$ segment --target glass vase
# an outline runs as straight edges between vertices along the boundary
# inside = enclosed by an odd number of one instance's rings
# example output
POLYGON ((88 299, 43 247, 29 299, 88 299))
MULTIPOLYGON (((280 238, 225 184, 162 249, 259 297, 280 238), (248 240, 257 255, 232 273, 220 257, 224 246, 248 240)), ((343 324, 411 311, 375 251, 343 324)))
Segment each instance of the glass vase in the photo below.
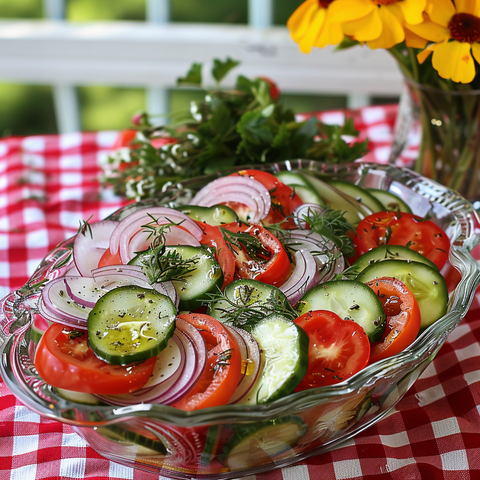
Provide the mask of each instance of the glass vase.
POLYGON ((480 90, 462 89, 463 85, 456 85, 457 90, 445 90, 433 88, 407 79, 400 100, 392 147, 391 163, 394 163, 402 151, 412 139, 418 146, 416 157, 409 166, 416 171, 456 191, 472 202, 480 202, 480 90))

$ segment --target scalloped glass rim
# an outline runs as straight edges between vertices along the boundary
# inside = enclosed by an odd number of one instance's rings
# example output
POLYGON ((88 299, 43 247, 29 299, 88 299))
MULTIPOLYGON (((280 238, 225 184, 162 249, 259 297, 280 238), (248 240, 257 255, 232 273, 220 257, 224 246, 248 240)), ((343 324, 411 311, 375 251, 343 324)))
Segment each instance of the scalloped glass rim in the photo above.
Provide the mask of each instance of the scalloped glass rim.
MULTIPOLYGON (((19 381, 13 370, 21 369, 18 351, 22 335, 28 326, 26 319, 16 319, 20 328, 12 335, 7 334, 15 328, 11 325, 2 325, 4 342, 2 354, 1 374, 9 389, 28 407, 40 414, 68 424, 86 426, 85 419, 95 418, 99 425, 137 416, 152 418, 182 427, 221 424, 227 421, 248 422, 271 419, 287 414, 294 408, 306 408, 327 399, 338 398, 373 383, 380 378, 394 378, 399 368, 408 373, 422 367, 420 373, 433 358, 448 336, 467 312, 480 278, 480 268, 469 252, 480 241, 474 230, 475 212, 471 204, 456 193, 407 169, 375 164, 359 163, 332 165, 313 161, 295 160, 260 167, 268 171, 292 170, 302 168, 311 171, 357 182, 361 185, 391 190, 414 203, 418 213, 422 215, 433 214, 437 222, 445 224, 452 242, 449 262, 462 272, 462 278, 450 297, 448 313, 428 329, 406 350, 400 354, 372 365, 348 380, 336 385, 295 393, 266 405, 252 406, 230 405, 191 412, 184 412, 168 406, 144 404, 125 407, 109 406, 89 406, 70 402, 58 397, 44 384, 39 390, 40 379, 36 385, 31 382, 19 381)), ((188 197, 191 190, 219 175, 214 175, 193 179, 165 189, 164 196, 155 202, 164 204, 188 197)), ((128 206, 114 213, 110 218, 121 218, 136 208, 153 202, 149 200, 128 206)), ((382 418, 387 412, 383 413, 354 431, 356 433, 382 418)), ((6 297, 2 304, 2 314, 5 307, 6 297)), ((95 422, 88 421, 88 426, 94 426, 95 422)), ((0 320, 5 323, 5 313, 0 320)))

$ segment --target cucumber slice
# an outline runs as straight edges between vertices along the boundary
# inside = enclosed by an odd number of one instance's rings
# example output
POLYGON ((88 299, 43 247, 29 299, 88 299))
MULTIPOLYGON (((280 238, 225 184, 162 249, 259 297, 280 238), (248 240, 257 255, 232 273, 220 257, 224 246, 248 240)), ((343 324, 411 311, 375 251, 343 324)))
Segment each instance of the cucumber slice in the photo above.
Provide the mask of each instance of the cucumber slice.
POLYGON ((246 468, 254 467, 274 461, 284 456, 290 452, 294 454, 292 449, 305 434, 308 428, 300 417, 292 415, 288 415, 274 420, 262 422, 244 427, 239 427, 229 441, 225 444, 219 457, 225 467, 229 468, 232 471, 242 470, 246 468))
POLYGON ((332 281, 321 284, 309 290, 299 301, 296 307, 299 315, 315 310, 326 310, 334 312, 343 319, 353 320, 363 327, 371 343, 381 339, 386 323, 386 316, 384 312, 382 304, 372 289, 360 281, 352 280, 342 280, 338 281, 332 281))
POLYGON ((247 395, 237 404, 265 404, 289 394, 296 388, 306 373, 308 366, 308 337, 305 331, 290 321, 279 315, 270 315, 256 324, 251 332, 263 352, 265 363, 259 377, 247 395))
POLYGON ((104 403, 98 398, 92 394, 63 389, 55 387, 55 391, 59 397, 60 397, 71 402, 83 404, 88 405, 103 405, 104 403))
POLYGON ((106 438, 124 446, 134 446, 136 455, 149 456, 167 455, 168 451, 164 444, 160 440, 147 437, 139 433, 126 429, 120 424, 114 424, 106 426, 97 427, 97 432, 106 438))
POLYGON ((412 213, 412 211, 408 204, 399 197, 392 192, 374 188, 365 188, 368 192, 384 205, 385 210, 397 211, 409 213, 412 213))
POLYGON ((382 245, 363 254, 355 261, 353 265, 357 270, 358 274, 367 267, 377 262, 388 260, 395 260, 414 261, 426 264, 438 271, 438 267, 433 262, 423 255, 405 246, 397 245, 382 245))
POLYGON ((98 300, 95 306, 89 314, 87 322, 89 343, 92 349, 98 357, 111 364, 118 365, 126 365, 136 362, 143 361, 156 355, 165 348, 175 329, 176 308, 170 298, 151 289, 142 288, 137 286, 123 286, 110 291, 98 300))
POLYGON ((384 206, 381 202, 365 189, 359 186, 345 181, 339 180, 327 180, 327 183, 332 186, 333 186, 344 193, 354 198, 361 203, 368 207, 373 213, 386 210, 384 206))
POLYGON ((283 183, 289 186, 298 185, 302 185, 302 186, 310 188, 310 185, 303 175, 301 173, 294 171, 283 171, 275 173, 275 176, 283 183))
POLYGON ((234 210, 227 206, 223 205, 215 205, 211 207, 205 207, 193 205, 184 205, 177 208, 180 211, 195 220, 206 223, 212 226, 217 226, 238 221, 238 217, 234 210))
MULTIPOLYGON (((220 266, 208 248, 183 245, 170 245, 165 247, 165 253, 172 252, 177 252, 183 260, 190 261, 194 268, 194 270, 190 272, 181 280, 172 280, 179 297, 179 306, 180 310, 187 311, 195 310, 210 300, 209 295, 217 291, 223 285, 223 273, 220 266)), ((150 249, 137 255, 128 263, 135 265, 143 265, 142 257, 146 255, 151 255, 150 249)))
POLYGON ((448 296, 448 290, 445 280, 439 271, 429 266, 424 263, 399 260, 385 260, 371 265, 364 269, 357 278, 358 281, 367 282, 382 277, 394 277, 402 281, 413 294, 418 302, 421 314, 421 327, 424 328, 430 325, 443 316, 447 312, 448 296))
POLYGON ((327 208, 327 204, 319 194, 309 186, 300 185, 296 184, 291 184, 290 187, 294 189, 294 190, 299 196, 304 203, 310 203, 318 205, 324 208, 327 208))
POLYGON ((235 316, 235 326, 242 327, 247 327, 246 323, 255 322, 266 316, 267 312, 291 310, 288 300, 284 293, 276 287, 256 280, 248 279, 236 280, 227 285, 223 292, 224 298, 210 303, 206 313, 211 316, 224 323, 233 324, 232 317, 235 316), (255 315, 255 311, 258 311, 258 316, 255 315), (240 310, 243 310, 244 316, 240 310))

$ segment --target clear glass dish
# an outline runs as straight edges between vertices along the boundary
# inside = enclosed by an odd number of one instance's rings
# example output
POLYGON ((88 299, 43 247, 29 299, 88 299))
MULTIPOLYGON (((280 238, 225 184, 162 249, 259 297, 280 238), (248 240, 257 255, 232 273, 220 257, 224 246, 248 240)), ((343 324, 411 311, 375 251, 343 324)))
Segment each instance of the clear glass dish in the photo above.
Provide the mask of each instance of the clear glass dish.
MULTIPOLYGON (((1 375, 9 389, 28 407, 39 414, 71 425, 97 452, 114 461, 175 479, 226 479, 258 473, 289 465, 311 456, 337 448, 344 441, 382 419, 403 396, 432 360, 450 333, 466 314, 480 279, 479 265, 469 253, 479 242, 475 230, 476 215, 470 203, 451 190, 406 169, 369 164, 328 165, 311 161, 295 160, 265 167, 269 172, 302 168, 314 173, 345 179, 362 185, 392 191, 408 202, 416 214, 430 217, 446 230, 452 242, 448 263, 444 271, 450 291, 448 313, 421 334, 409 348, 400 354, 372 365, 340 384, 295 393, 267 405, 255 406, 230 405, 191 412, 186 412, 162 405, 141 404, 125 407, 81 404, 63 399, 37 375, 32 361, 35 351, 31 324, 36 311, 40 282, 61 275, 71 260, 72 239, 63 242, 47 255, 27 284, 3 299, 0 305, 0 344, 2 348, 1 375)), ((168 189, 161 199, 130 205, 113 214, 112 218, 121 219, 142 205, 187 203, 194 191, 216 176, 192 180, 168 189)))

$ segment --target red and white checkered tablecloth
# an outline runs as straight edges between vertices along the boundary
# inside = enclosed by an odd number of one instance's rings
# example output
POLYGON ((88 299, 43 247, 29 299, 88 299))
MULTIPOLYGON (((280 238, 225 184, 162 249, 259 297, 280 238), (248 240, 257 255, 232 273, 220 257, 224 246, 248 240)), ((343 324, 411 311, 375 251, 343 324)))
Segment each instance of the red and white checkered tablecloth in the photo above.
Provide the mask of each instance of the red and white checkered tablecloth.
MULTIPOLYGON (((386 479, 401 480, 479 480, 480 473, 480 297, 467 316, 451 335, 433 362, 388 417, 346 443, 343 448, 311 458, 294 466, 247 478, 251 480, 382 480, 386 479)), ((101 132, 0 139, 0 297, 22 285, 45 254, 60 241, 76 232, 80 221, 92 216, 92 220, 101 219, 126 202, 100 191, 98 159, 112 146, 116 136, 115 132, 101 132)), ((0 480, 49 480, 66 479, 149 480, 165 478, 119 465, 101 457, 66 425, 40 417, 25 407, 9 392, 4 383, 0 381, 0 480)), ((366 108, 353 113, 357 128, 371 139, 368 159, 384 163, 388 161, 396 106, 366 108)), ((319 115, 322 120, 334 123, 342 120, 342 112, 327 112, 319 115)), ((413 156, 407 151, 405 162, 413 156)))

